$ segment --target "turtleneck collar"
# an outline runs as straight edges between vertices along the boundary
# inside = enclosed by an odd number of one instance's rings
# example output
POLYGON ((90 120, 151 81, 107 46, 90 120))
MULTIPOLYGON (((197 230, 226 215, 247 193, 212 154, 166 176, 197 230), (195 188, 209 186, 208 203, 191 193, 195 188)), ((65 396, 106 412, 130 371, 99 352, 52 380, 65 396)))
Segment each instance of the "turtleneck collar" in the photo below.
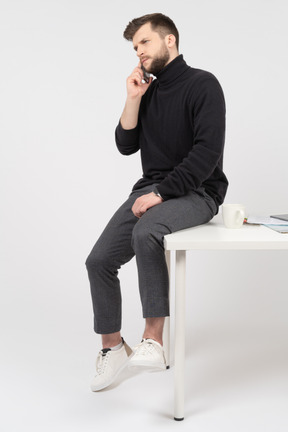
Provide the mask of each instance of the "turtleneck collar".
POLYGON ((189 69, 189 67, 186 63, 183 58, 183 54, 179 55, 165 66, 157 75, 157 80, 160 85, 166 85, 171 83, 187 70, 189 69))

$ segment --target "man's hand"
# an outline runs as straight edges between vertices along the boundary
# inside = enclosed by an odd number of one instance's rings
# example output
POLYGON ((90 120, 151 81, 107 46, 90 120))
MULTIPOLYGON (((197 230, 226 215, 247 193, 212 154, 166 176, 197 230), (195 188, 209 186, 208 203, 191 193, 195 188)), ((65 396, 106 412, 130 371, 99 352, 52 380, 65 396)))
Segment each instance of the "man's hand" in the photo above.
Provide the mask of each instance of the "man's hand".
POLYGON ((130 98, 135 98, 139 97, 141 98, 145 93, 150 85, 152 81, 152 77, 151 76, 148 83, 144 82, 145 83, 142 82, 143 76, 143 72, 141 68, 141 62, 139 62, 138 66, 133 70, 132 74, 128 77, 126 82, 127 88, 127 97, 130 98))
POLYGON ((132 211, 135 216, 139 218, 150 208, 163 202, 162 198, 156 195, 152 192, 151 193, 143 195, 140 197, 136 199, 132 208, 132 211))

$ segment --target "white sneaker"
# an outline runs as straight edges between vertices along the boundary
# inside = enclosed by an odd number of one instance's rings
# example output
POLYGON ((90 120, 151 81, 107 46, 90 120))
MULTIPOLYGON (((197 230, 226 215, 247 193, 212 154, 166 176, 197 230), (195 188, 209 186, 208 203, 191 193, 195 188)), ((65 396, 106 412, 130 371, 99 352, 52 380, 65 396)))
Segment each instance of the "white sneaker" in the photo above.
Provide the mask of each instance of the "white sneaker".
POLYGON ((96 360, 96 370, 97 374, 93 379, 91 385, 91 391, 98 391, 107 387, 112 384, 112 383, 120 373, 126 366, 130 358, 133 354, 131 349, 123 339, 123 346, 119 349, 114 351, 109 348, 103 349, 99 353, 96 360))
POLYGON ((143 339, 139 345, 133 347, 134 355, 130 360, 129 366, 144 366, 154 368, 166 369, 166 362, 163 347, 159 343, 152 339, 143 339))

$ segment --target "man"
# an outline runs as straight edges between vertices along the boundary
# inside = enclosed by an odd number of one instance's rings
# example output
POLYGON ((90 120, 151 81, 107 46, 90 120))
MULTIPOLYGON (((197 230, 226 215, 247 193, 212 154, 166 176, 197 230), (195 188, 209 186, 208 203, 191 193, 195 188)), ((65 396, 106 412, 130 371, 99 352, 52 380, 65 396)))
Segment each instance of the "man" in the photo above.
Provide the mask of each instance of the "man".
POLYGON ((110 385, 128 362, 132 365, 150 366, 161 369, 167 368, 162 345, 162 335, 165 316, 169 316, 168 275, 163 245, 163 237, 171 232, 206 223, 217 213, 226 193, 228 182, 222 170, 225 127, 225 104, 222 90, 216 78, 210 73, 189 67, 178 52, 179 34, 171 18, 157 13, 134 19, 128 25, 123 36, 132 43, 140 62, 127 79, 127 97, 124 109, 116 130, 116 144, 121 154, 130 155, 140 150, 143 170, 143 176, 134 186, 128 199, 113 216, 91 252, 86 262, 90 282, 94 313, 94 331, 102 335, 103 347, 96 360, 96 374, 91 385, 92 391, 98 391, 110 385), (132 350, 121 337, 121 301, 120 284, 117 276, 119 268, 135 255, 139 279, 139 288, 145 322, 142 342, 132 350), (158 78, 143 83, 143 70, 158 78))

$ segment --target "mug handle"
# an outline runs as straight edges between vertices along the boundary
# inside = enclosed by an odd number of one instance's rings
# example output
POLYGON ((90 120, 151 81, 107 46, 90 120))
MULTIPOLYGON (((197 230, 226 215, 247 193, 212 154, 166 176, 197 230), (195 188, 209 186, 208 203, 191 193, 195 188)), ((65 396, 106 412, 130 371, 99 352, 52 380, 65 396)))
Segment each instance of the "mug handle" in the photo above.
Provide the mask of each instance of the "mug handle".
POLYGON ((245 212, 241 209, 240 208, 237 212, 238 216, 237 214, 237 224, 240 224, 241 220, 243 224, 244 221, 245 215, 245 212))

